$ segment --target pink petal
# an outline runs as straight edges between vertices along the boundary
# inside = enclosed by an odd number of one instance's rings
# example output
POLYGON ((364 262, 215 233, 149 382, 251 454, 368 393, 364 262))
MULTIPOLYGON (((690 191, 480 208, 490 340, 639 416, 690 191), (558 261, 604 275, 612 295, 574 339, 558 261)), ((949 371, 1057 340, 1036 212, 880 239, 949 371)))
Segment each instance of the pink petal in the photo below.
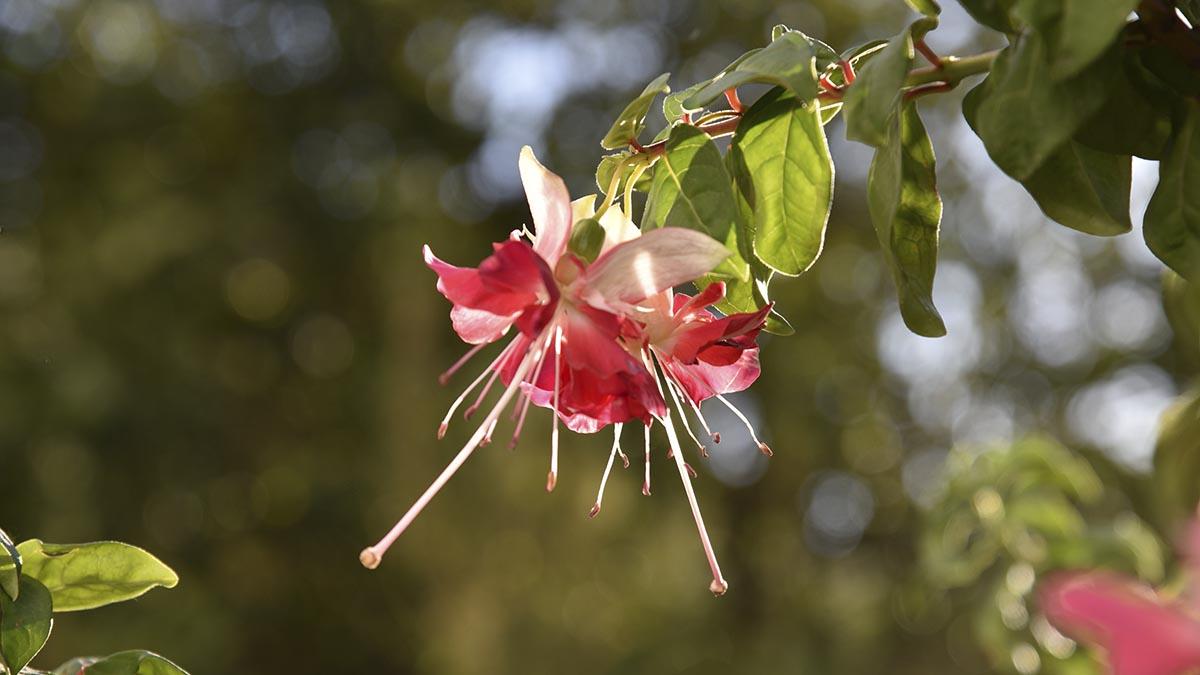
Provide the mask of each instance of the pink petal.
POLYGON ((483 311, 460 306, 454 306, 451 311, 451 319, 454 330, 464 342, 471 344, 479 344, 493 342, 504 335, 515 319, 517 315, 499 316, 483 311))
POLYGON ((465 342, 477 344, 497 339, 515 321, 520 329, 527 334, 536 334, 550 318, 559 298, 558 288, 545 262, 524 242, 510 240, 494 245, 494 253, 483 261, 477 269, 456 267, 436 258, 427 245, 423 249, 426 264, 438 274, 438 290, 453 303, 452 320, 456 330, 465 342))
POLYGON ((679 328, 670 342, 670 352, 673 357, 685 363, 690 363, 701 357, 702 353, 709 351, 709 358, 702 359, 714 365, 724 365, 736 361, 736 356, 722 355, 722 350, 710 351, 720 342, 721 346, 744 349, 753 347, 758 333, 764 325, 771 306, 766 306, 755 312, 734 314, 717 319, 707 315, 708 320, 703 320, 699 315, 679 328))
POLYGON ((761 371, 757 348, 742 351, 735 362, 728 365, 714 365, 700 361, 693 364, 685 364, 669 358, 662 361, 674 380, 679 383, 690 400, 696 404, 720 394, 726 394, 745 390, 757 379, 761 371))
POLYGON ((530 208, 536 235, 534 249, 552 270, 566 249, 572 225, 572 206, 568 191, 563 180, 540 164, 529 146, 524 146, 520 153, 519 170, 530 208))
POLYGON ((724 245, 705 234, 688 229, 668 227, 654 230, 615 246, 600 256, 585 272, 584 285, 586 299, 599 307, 617 308, 638 303, 655 294, 679 285, 693 281, 710 271, 731 254, 724 245))
POLYGON ((675 306, 674 310, 677 320, 685 320, 725 298, 726 287, 724 282, 716 282, 707 285, 696 296, 689 296, 685 294, 678 294, 675 299, 675 306))
POLYGON ((1113 675, 1180 675, 1200 667, 1200 624, 1178 608, 1162 604, 1152 593, 1132 581, 1107 573, 1075 573, 1053 577, 1043 585, 1040 594, 1042 609, 1051 623, 1068 636, 1085 641, 1106 650, 1113 675))

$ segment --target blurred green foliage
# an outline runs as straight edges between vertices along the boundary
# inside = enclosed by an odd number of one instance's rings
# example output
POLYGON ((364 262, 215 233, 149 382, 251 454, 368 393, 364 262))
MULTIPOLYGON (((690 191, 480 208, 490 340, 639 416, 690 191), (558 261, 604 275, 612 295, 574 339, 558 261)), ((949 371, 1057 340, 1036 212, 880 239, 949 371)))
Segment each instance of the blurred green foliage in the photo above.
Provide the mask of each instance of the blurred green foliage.
MULTIPOLYGON (((35 534, 57 542, 114 538, 148 547, 180 573, 178 589, 64 621, 35 665, 140 646, 169 655, 196 672, 446 673, 977 672, 1028 665, 1027 649, 999 655, 975 624, 1014 602, 997 596, 1016 565, 1046 565, 1005 547, 972 597, 927 584, 918 540, 963 518, 980 527, 973 491, 937 506, 947 450, 968 477, 997 459, 970 459, 981 441, 1009 443, 1036 429, 1073 447, 1065 465, 1027 468, 1085 475, 997 492, 1040 499, 1030 529, 1097 531, 1114 523, 1154 522, 1166 539, 1176 517, 1159 516, 1146 471, 1155 415, 1195 371, 1195 347, 1174 344, 1158 299, 1159 265, 1147 259, 1135 234, 1104 242, 1048 224, 1019 186, 998 174, 959 118, 959 92, 922 100, 946 207, 937 298, 950 335, 936 342, 909 335, 896 311, 863 196, 868 158, 831 122, 838 192, 823 257, 811 271, 772 290, 797 334, 763 340, 764 376, 738 404, 754 412, 776 455, 767 463, 728 420, 696 487, 732 590, 714 601, 681 489, 658 469, 652 499, 639 495, 640 477, 616 472, 599 518, 586 520, 608 447, 604 438, 570 437, 557 492, 543 493, 549 420, 534 414, 515 453, 496 444, 475 456, 373 574, 361 569, 355 556, 408 505, 470 431, 457 424, 440 444, 433 434, 459 383, 439 390, 435 377, 462 352, 418 250, 426 242, 452 263, 473 263, 527 216, 515 184, 516 148, 526 142, 581 195, 593 190, 600 140, 625 103, 659 71, 689 82, 709 76, 783 23, 839 46, 895 34, 913 18, 903 2, 757 1, 254 2, 237 0, 7 0, 0 49, 0 523, 19 540, 35 534), (578 68, 568 84, 556 62, 578 68)), ((997 46, 950 2, 929 42, 944 53, 973 53, 997 46)), ((1043 439, 1016 446, 1015 457, 1068 452, 1043 439)))

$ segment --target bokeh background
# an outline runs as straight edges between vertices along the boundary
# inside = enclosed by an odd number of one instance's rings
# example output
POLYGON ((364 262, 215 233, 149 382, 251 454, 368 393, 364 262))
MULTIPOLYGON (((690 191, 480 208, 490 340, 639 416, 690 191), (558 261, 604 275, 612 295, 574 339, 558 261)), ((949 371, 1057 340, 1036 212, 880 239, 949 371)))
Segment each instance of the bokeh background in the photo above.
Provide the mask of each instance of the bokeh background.
MULTIPOLYGON (((527 216, 515 167, 519 146, 528 144, 581 195, 593 191, 599 139, 627 100, 657 73, 671 71, 676 89, 709 76, 785 22, 842 49, 897 32, 912 17, 901 0, 526 0, 417 2, 374 0, 0 0, 0 522, 15 537, 64 542, 114 538, 146 546, 180 571, 180 587, 85 615, 61 617, 38 664, 48 668, 69 657, 143 646, 170 656, 196 673, 892 673, 1037 671, 1026 650, 998 660, 982 647, 966 600, 930 588, 917 558, 930 507, 959 499, 945 489, 948 454, 968 457, 1039 431, 1091 460, 1104 479, 1107 513, 1155 521, 1144 494, 1158 419, 1192 372, 1165 320, 1159 289, 1162 270, 1135 233, 1108 241, 1077 234, 1046 221, 1020 187, 995 170, 958 113, 962 91, 921 101, 935 143, 946 210, 936 292, 950 335, 934 341, 910 335, 901 323, 864 202, 869 149, 845 141, 840 119, 829 128, 838 175, 826 253, 805 277, 777 283, 776 301, 798 330, 791 338, 763 337, 765 374, 739 401, 775 449, 773 460, 760 456, 734 419, 708 411, 726 440, 697 466, 699 498, 732 590, 715 600, 687 506, 656 436, 654 497, 641 496, 636 433, 626 439, 635 467, 613 473, 601 517, 586 520, 606 458, 608 437, 567 437, 557 492, 544 493, 549 418, 536 414, 515 452, 499 444, 480 450, 373 573, 359 567, 357 552, 391 526, 473 429, 460 423, 437 443, 436 424, 469 374, 440 389, 435 377, 462 352, 419 250, 427 242, 448 261, 471 265, 527 216)), ((998 46, 950 1, 930 43, 943 53, 967 54, 998 46)), ((1134 217, 1139 222, 1157 174, 1154 163, 1135 164, 1134 217)))

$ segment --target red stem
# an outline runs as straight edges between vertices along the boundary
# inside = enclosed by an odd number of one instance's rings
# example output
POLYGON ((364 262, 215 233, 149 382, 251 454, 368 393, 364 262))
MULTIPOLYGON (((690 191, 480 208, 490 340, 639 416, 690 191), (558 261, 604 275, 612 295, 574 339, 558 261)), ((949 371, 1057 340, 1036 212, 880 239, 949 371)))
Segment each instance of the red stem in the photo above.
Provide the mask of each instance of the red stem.
POLYGON ((906 102, 927 94, 948 91, 953 89, 955 85, 947 82, 935 82, 914 87, 905 92, 904 97, 906 102))
POLYGON ((744 106, 740 100, 736 88, 729 88, 724 93, 727 101, 735 113, 740 113, 744 112, 744 106))
POLYGON ((914 42, 915 49, 928 61, 937 69, 943 69, 943 64, 942 59, 925 43, 924 38, 914 42))
POLYGON ((846 60, 840 60, 839 65, 841 68, 846 85, 852 84, 855 81, 856 77, 852 64, 846 60))
MULTIPOLYGON (((741 120, 741 115, 739 114, 727 119, 712 123, 696 127, 711 137, 716 137, 732 133, 736 130, 738 124, 741 120)), ((633 143, 630 144, 633 149, 636 153, 645 153, 653 156, 661 154, 666 151, 664 150, 668 141, 664 140, 644 146, 637 145, 633 143)))

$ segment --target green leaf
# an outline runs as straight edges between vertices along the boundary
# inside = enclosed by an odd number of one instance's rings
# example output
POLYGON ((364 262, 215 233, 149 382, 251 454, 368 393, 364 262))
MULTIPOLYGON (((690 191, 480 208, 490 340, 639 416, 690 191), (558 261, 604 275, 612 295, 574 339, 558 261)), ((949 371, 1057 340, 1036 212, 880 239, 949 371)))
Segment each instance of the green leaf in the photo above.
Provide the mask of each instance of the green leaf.
POLYGON ((728 89, 754 82, 761 82, 785 87, 804 99, 815 97, 818 91, 816 61, 817 48, 802 34, 789 30, 765 48, 750 54, 682 102, 682 106, 689 110, 701 109, 723 94, 728 89))
POLYGON ((942 204, 937 191, 934 152, 914 103, 907 103, 892 124, 884 144, 877 149, 868 174, 868 203, 870 214, 897 287, 901 312, 906 325, 915 333, 929 337, 945 335, 945 327, 932 299, 942 204))
POLYGON ((667 226, 687 228, 703 232, 727 245, 734 254, 715 269, 713 274, 721 278, 749 279, 749 271, 745 257, 740 253, 738 243, 738 213, 731 182, 718 148, 705 133, 689 125, 680 125, 673 130, 668 140, 665 152, 656 162, 653 182, 649 191, 642 224, 643 231, 667 226))
POLYGON ((1045 76, 1048 66, 1048 49, 1044 38, 1035 32, 1022 36, 998 56, 988 78, 973 91, 976 109, 973 126, 992 158, 1001 169, 1018 180, 1029 178, 1055 151, 1070 139, 1081 125, 1102 106, 1107 95, 1109 60, 1105 59, 1073 78, 1056 82, 1045 76))
POLYGON ((1112 44, 1126 23, 1128 17, 1138 4, 1138 0, 1065 0, 1051 73, 1058 79, 1069 77, 1077 73, 1101 56, 1112 44))
POLYGON ((671 93, 664 97, 662 108, 663 115, 668 123, 673 123, 680 120, 685 113, 696 111, 686 109, 682 103, 704 88, 711 81, 702 81, 691 86, 681 91, 671 93))
POLYGON ((1154 457, 1154 470, 1152 474, 1153 494, 1164 524, 1175 525, 1185 522, 1191 516, 1200 497, 1200 481, 1195 480, 1200 473, 1200 390, 1195 388, 1181 396, 1163 415, 1154 457))
POLYGON ((21 556, 12 540, 4 530, 0 528, 0 547, 4 552, 0 554, 0 589, 12 599, 17 599, 19 595, 19 578, 22 572, 21 556))
POLYGON ((772 41, 778 40, 788 34, 800 36, 812 46, 818 71, 823 70, 840 59, 839 54, 829 45, 821 40, 808 35, 798 30, 780 24, 772 28, 772 41))
POLYGON ((1136 53, 1124 52, 1122 67, 1112 71, 1108 96, 1100 109, 1078 131, 1074 139, 1096 150, 1123 155, 1134 155, 1148 159, 1161 159, 1172 130, 1171 111, 1178 103, 1173 94, 1156 83, 1143 67, 1136 53))
POLYGON ((602 147, 610 150, 623 148, 629 145, 631 140, 636 140, 644 129, 646 116, 656 96, 669 93, 670 89, 667 83, 670 73, 664 73, 656 78, 645 87, 641 94, 626 106, 611 127, 601 142, 602 147))
POLYGON ((916 11, 930 17, 935 17, 940 14, 941 8, 935 0, 905 0, 910 7, 916 11))
POLYGON ((920 36, 936 25, 936 19, 921 19, 894 37, 859 69, 856 79, 846 92, 843 111, 846 116, 846 135, 848 139, 878 147, 886 143, 891 123, 902 101, 902 91, 915 55, 913 43, 914 34, 920 36))
POLYGON ((23 574, 19 580, 20 592, 16 601, 0 593, 0 653, 9 673, 17 673, 35 657, 47 641, 53 625, 51 593, 40 582, 23 574))
POLYGON ((1200 280, 1200 186, 1200 103, 1193 101, 1187 104, 1186 113, 1174 134, 1167 154, 1159 168, 1159 181, 1145 214, 1144 235, 1148 246, 1159 258, 1181 276, 1191 281, 1200 280))
POLYGON ((739 193, 748 201, 754 222, 753 250, 756 257, 775 271, 789 275, 799 275, 810 267, 822 250, 832 200, 833 182, 833 165, 815 99, 803 102, 779 87, 769 92, 748 109, 733 138, 729 152, 744 171, 736 171, 739 193))
POLYGON ((1095 151, 1072 140, 1051 155, 1033 175, 1022 183, 1046 215, 1061 224, 1084 233, 1101 236, 1114 236, 1130 231, 1129 202, 1131 183, 1131 157, 1095 151))
POLYGON ((41 582, 53 594, 55 612, 76 611, 90 609, 135 598, 156 587, 173 588, 179 581, 175 572, 155 557, 141 548, 118 542, 98 542, 83 544, 49 544, 36 539, 23 542, 18 546, 23 558, 25 573, 41 582))
POLYGON ((53 675, 78 675, 84 672, 88 675, 188 675, 183 669, 160 655, 144 650, 130 650, 99 658, 91 657, 76 658, 60 666, 54 671, 53 675))
POLYGON ((1163 307, 1171 329, 1175 337, 1175 343, 1180 358, 1184 359, 1183 365, 1187 372, 1193 372, 1200 368, 1200 283, 1189 283, 1177 274, 1168 272, 1163 275, 1162 285, 1163 307))
POLYGON ((984 25, 998 31, 1011 34, 1017 32, 1011 18, 1010 13, 1016 0, 959 0, 959 2, 972 18, 984 25))

